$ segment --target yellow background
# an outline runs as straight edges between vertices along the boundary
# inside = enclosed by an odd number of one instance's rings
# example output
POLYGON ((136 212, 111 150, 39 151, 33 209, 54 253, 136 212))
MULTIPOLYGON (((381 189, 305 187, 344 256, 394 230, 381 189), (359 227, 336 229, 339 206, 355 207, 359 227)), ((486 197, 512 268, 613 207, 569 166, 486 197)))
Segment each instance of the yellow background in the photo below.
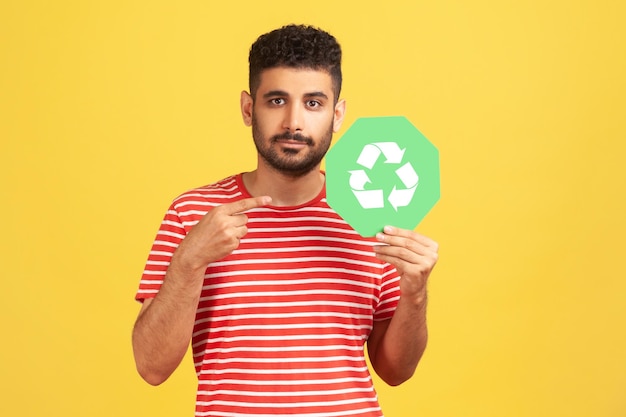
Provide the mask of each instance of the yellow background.
POLYGON ((430 345, 414 378, 398 389, 375 382, 387 417, 593 416, 620 417, 626 416, 626 219, 626 83, 626 10, 622 0, 546 1, 326 1, 303 2, 119 1, 3 1, 0 5, 0 217, 2 221, 0 309, 0 416, 190 416, 193 412, 195 378, 189 358, 170 380, 156 389, 145 384, 135 372, 130 345, 131 328, 139 306, 132 300, 152 239, 167 205, 179 192, 254 167, 255 155, 249 131, 240 120, 237 98, 247 84, 247 50, 258 34, 289 22, 319 25, 336 35, 344 49, 344 96, 349 104, 342 134, 358 116, 406 115, 441 151, 442 199, 417 229, 441 242, 441 258, 430 284, 430 345))

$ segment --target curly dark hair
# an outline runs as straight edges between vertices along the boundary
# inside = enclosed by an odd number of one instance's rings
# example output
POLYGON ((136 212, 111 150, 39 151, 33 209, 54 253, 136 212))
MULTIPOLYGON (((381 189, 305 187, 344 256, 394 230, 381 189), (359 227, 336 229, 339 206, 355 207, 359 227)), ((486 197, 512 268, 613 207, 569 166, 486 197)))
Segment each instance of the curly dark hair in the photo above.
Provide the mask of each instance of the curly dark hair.
POLYGON ((342 84, 341 61, 342 54, 340 45, 334 37, 321 29, 305 25, 295 25, 291 24, 274 30, 260 36, 251 47, 249 55, 249 88, 253 99, 260 83, 260 77, 263 70, 278 67, 302 68, 327 71, 331 76, 333 84, 334 102, 338 100, 342 84))

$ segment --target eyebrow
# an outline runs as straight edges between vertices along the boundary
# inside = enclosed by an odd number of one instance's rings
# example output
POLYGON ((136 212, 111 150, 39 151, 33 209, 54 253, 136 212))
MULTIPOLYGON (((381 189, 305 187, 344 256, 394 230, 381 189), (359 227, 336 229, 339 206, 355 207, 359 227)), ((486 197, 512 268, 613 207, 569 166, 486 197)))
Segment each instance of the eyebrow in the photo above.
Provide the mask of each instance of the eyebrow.
MULTIPOLYGON (((281 90, 271 90, 264 94, 263 93, 263 98, 278 97, 285 97, 290 95, 285 91, 281 90)), ((328 99, 328 97, 324 92, 320 91, 312 91, 314 92, 307 93, 303 96, 308 97, 318 97, 326 99, 328 99)))

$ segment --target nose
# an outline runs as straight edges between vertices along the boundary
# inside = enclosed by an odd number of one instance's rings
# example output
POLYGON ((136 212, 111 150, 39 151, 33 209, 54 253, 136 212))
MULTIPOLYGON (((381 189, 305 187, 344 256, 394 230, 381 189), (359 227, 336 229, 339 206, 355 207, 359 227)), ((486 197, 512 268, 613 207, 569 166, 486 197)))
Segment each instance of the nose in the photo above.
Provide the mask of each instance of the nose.
POLYGON ((285 115, 283 123, 283 128, 293 133, 301 131, 304 129, 304 109, 297 103, 291 103, 290 105, 285 107, 285 115))

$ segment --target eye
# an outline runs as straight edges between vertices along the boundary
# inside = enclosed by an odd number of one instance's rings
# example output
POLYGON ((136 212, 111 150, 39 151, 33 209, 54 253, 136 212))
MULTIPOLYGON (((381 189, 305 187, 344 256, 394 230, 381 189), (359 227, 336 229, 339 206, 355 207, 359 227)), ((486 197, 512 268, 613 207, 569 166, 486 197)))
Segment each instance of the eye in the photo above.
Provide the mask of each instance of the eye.
POLYGON ((285 103, 285 100, 282 98, 274 98, 270 100, 270 103, 273 105, 281 105, 285 103))
POLYGON ((311 108, 316 108, 321 106, 321 104, 319 101, 315 100, 308 100, 306 103, 307 106, 311 108))

